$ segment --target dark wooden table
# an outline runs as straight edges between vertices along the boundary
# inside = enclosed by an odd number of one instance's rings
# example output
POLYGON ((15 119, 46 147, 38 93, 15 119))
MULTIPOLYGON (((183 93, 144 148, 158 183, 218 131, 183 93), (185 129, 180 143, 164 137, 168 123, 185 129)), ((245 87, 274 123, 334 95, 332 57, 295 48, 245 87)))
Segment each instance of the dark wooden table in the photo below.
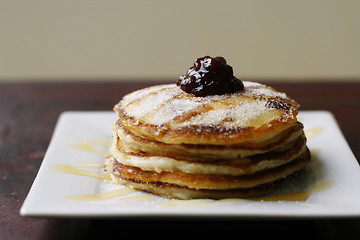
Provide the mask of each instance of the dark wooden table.
MULTIPOLYGON (((76 239, 111 236, 115 232, 119 237, 132 236, 160 235, 188 237, 194 234, 213 233, 230 234, 226 236, 260 236, 264 234, 268 236, 284 237, 288 234, 295 234, 299 237, 326 237, 330 239, 348 239, 352 237, 360 239, 360 219, 296 219, 291 221, 285 220, 269 220, 259 219, 255 220, 223 219, 208 221, 204 219, 135 219, 131 220, 111 219, 78 219, 56 218, 27 218, 19 216, 19 210, 26 196, 37 173, 50 140, 58 117, 61 112, 68 110, 111 110, 113 106, 125 93, 154 84, 154 82, 104 82, 100 80, 95 83, 0 83, 0 239, 76 239)), ((337 83, 271 83, 270 85, 296 99, 301 105, 301 110, 329 110, 334 114, 356 158, 360 161, 360 81, 356 83, 344 82, 340 79, 337 83)))

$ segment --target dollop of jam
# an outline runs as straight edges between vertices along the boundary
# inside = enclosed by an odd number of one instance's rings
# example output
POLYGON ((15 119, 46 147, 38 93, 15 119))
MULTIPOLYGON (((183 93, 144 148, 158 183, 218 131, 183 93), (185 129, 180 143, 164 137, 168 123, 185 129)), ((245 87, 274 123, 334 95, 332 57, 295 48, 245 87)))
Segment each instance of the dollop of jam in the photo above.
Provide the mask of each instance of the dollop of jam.
POLYGON ((244 86, 240 79, 233 76, 233 70, 231 66, 227 64, 226 60, 222 57, 217 57, 213 58, 209 56, 207 56, 200 58, 196 59, 193 66, 189 68, 186 74, 181 76, 176 84, 184 91, 199 97, 202 97, 210 95, 219 95, 227 93, 233 93, 244 89, 244 86))

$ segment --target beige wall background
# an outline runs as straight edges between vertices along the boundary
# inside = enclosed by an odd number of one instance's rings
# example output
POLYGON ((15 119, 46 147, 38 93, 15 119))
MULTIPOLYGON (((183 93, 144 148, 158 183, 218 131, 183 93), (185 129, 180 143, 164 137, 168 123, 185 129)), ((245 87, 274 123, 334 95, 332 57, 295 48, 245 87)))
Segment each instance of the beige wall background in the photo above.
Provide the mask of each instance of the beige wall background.
POLYGON ((135 0, 101 1, 90 0, 54 1, 0 0, 0 81, 91 80, 105 79, 110 80, 127 79, 176 79, 179 75, 184 74, 195 58, 206 55, 217 56, 224 56, 233 67, 235 74, 241 78, 284 80, 313 79, 328 80, 339 79, 360 80, 360 1, 352 0, 337 1, 331 0, 277 0, 267 1, 251 0, 247 1, 231 0, 192 0, 170 1, 163 0, 141 1, 135 0))

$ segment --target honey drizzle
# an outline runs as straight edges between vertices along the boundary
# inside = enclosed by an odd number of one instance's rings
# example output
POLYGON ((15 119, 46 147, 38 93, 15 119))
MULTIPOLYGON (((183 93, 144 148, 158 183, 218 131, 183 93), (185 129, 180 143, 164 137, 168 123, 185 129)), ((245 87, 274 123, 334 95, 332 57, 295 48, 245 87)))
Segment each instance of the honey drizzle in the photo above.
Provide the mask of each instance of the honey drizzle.
MULTIPOLYGON (((50 167, 50 169, 61 172, 66 173, 83 176, 94 177, 99 179, 103 181, 109 182, 112 180, 110 176, 106 174, 100 174, 95 172, 79 169, 75 167, 92 167, 103 168, 105 164, 93 163, 76 163, 78 164, 73 164, 55 165, 50 167)), ((68 199, 78 201, 96 201, 107 200, 112 198, 125 196, 133 192, 138 192, 138 191, 128 187, 123 187, 123 188, 112 191, 99 194, 89 194, 77 195, 67 196, 68 199)), ((140 195, 138 196, 134 196, 122 198, 119 200, 154 200, 154 198, 150 196, 144 195, 140 195)))
POLYGON ((89 167, 104 168, 105 166, 105 164, 103 163, 95 163, 89 162, 91 163, 77 163, 71 164, 71 166, 76 167, 89 167))
POLYGON ((82 151, 93 153, 95 153, 103 156, 107 156, 108 154, 107 152, 103 152, 96 149, 95 146, 103 146, 110 147, 111 144, 107 141, 101 140, 80 140, 76 139, 77 141, 81 141, 82 143, 72 145, 72 148, 82 151))
POLYGON ((312 140, 313 139, 321 133, 324 129, 320 127, 316 127, 318 128, 314 128, 306 129, 304 131, 306 136, 308 140, 312 140))
MULTIPOLYGON (((61 172, 66 173, 83 176, 94 177, 99 179, 103 181, 111 181, 111 177, 108 175, 80 169, 74 167, 77 166, 84 166, 84 164, 65 164, 63 165, 55 165, 50 167, 50 169, 61 172)), ((92 168, 94 166, 99 167, 99 164, 97 164, 91 163, 92 168)), ((90 163, 86 163, 85 166, 88 167, 90 163)))
POLYGON ((87 152, 95 153, 103 156, 107 156, 108 154, 108 153, 100 151, 96 149, 92 146, 88 144, 84 143, 86 144, 76 144, 72 145, 73 148, 79 150, 87 152))
POLYGON ((151 196, 145 195, 141 195, 137 196, 129 197, 122 198, 119 200, 153 200, 155 199, 151 196))
MULTIPOLYGON (((99 194, 89 194, 75 195, 67 196, 66 198, 71 200, 80 201, 102 201, 114 198, 126 196, 127 195, 134 192, 137 192, 137 190, 132 189, 128 187, 123 187, 123 188, 112 191, 99 194)), ((133 196, 116 199, 119 200, 153 200, 155 199, 151 196, 145 195, 140 195, 136 196, 133 196)))
POLYGON ((113 198, 127 195, 130 193, 135 192, 135 190, 127 187, 124 187, 113 191, 107 192, 100 194, 89 194, 77 195, 67 196, 66 198, 73 200, 80 201, 94 201, 105 200, 113 198))
POLYGON ((102 146, 110 147, 111 146, 111 142, 108 140, 84 140, 76 138, 73 138, 74 141, 82 142, 83 144, 87 144, 93 146, 97 145, 102 146))

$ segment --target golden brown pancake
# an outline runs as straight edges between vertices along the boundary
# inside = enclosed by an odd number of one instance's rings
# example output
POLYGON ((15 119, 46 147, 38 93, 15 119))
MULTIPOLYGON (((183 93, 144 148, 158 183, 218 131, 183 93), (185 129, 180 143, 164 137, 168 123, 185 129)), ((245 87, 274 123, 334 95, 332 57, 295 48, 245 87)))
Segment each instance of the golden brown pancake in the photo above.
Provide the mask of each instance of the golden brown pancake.
POLYGON ((206 144, 223 145, 245 143, 256 143, 265 141, 272 138, 280 132, 292 126, 296 121, 297 110, 298 104, 284 94, 264 85, 251 82, 244 82, 245 90, 231 94, 213 95, 202 97, 196 97, 183 91, 175 84, 161 85, 151 87, 136 91, 127 95, 114 108, 118 115, 122 124, 131 132, 141 137, 170 144, 206 144))
POLYGON ((280 166, 290 162, 304 153, 307 149, 305 144, 306 140, 304 134, 301 137, 279 149, 275 152, 268 152, 261 154, 254 155, 242 158, 230 159, 222 159, 212 160, 200 159, 197 161, 176 157, 165 156, 158 154, 151 154, 144 152, 128 152, 123 149, 122 141, 119 138, 115 140, 110 150, 111 154, 116 158, 119 163, 126 165, 134 166, 146 170, 160 172, 164 171, 171 172, 181 171, 179 172, 202 174, 214 174, 235 175, 233 176, 252 174, 256 172, 280 166))
MULTIPOLYGON (((310 157, 305 155, 300 159, 291 165, 285 168, 280 168, 273 172, 265 172, 256 176, 256 178, 275 179, 272 181, 266 182, 262 184, 257 184, 252 187, 232 188, 214 188, 210 181, 217 182, 225 179, 227 183, 231 182, 232 183, 237 180, 244 183, 252 179, 241 178, 226 179, 230 176, 220 176, 216 177, 211 175, 207 176, 180 176, 176 176, 176 174, 162 173, 163 176, 157 176, 157 172, 145 171, 138 168, 130 167, 120 164, 113 158, 108 159, 108 168, 114 178, 116 183, 124 184, 134 188, 155 194, 167 198, 183 199, 206 198, 214 199, 231 198, 248 198, 265 194, 286 183, 303 167, 310 161, 310 157), (194 183, 195 180, 207 182, 212 188, 196 188, 185 185, 182 184, 188 182, 194 183), (166 176, 180 179, 181 185, 164 181, 159 181, 159 178, 166 178, 166 176), (279 173, 286 174, 279 178, 275 178, 279 173), (151 179, 154 181, 149 181, 151 179)), ((252 185, 250 181, 248 186, 252 185)))
POLYGON ((289 181, 293 175, 309 163, 311 159, 302 125, 296 118, 299 104, 285 94, 259 83, 243 82, 244 90, 233 93, 200 97, 184 92, 176 84, 159 85, 132 92, 124 97, 114 108, 119 118, 113 126, 114 140, 110 151, 111 155, 107 162, 107 169, 118 182, 168 198, 190 199, 195 198, 206 198, 251 197, 266 193, 289 181))
POLYGON ((282 131, 274 137, 263 142, 255 143, 251 143, 229 144, 225 145, 213 144, 169 144, 158 141, 140 137, 131 132, 122 125, 120 121, 117 121, 114 127, 114 134, 120 138, 122 142, 122 148, 132 152, 144 152, 169 156, 187 158, 190 160, 198 160, 197 157, 201 160, 208 159, 223 159, 244 157, 271 151, 280 147, 296 139, 303 134, 303 125, 299 122, 294 123, 294 125, 282 131))
POLYGON ((214 174, 193 174, 181 172, 171 172, 163 171, 159 173, 154 171, 146 171, 136 167, 124 165, 116 161, 113 167, 115 172, 119 173, 122 178, 136 180, 144 182, 149 182, 166 183, 196 189, 209 189, 220 190, 242 188, 251 188, 260 185, 272 182, 279 179, 279 175, 283 178, 292 174, 306 165, 309 162, 308 151, 299 158, 287 164, 274 168, 268 170, 264 170, 250 175, 242 175, 238 176, 214 174))

